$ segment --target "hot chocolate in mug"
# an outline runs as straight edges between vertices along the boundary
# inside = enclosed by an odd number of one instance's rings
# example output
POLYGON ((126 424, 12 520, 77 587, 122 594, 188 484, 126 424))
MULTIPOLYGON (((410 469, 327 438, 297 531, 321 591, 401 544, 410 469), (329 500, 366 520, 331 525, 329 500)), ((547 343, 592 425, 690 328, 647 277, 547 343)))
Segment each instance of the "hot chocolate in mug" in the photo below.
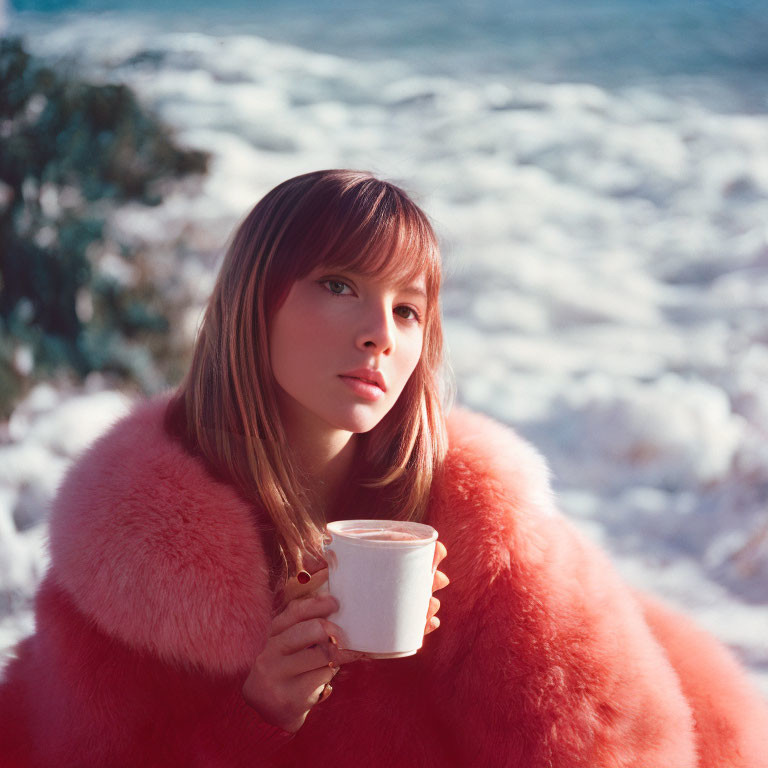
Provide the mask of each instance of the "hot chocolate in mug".
POLYGON ((432 567, 438 532, 429 525, 404 521, 359 519, 330 522, 327 526, 324 547, 328 568, 328 590, 339 602, 339 610, 327 617, 343 630, 343 635, 339 640, 341 647, 366 653, 370 658, 394 658, 415 654, 422 646, 433 581, 432 567))

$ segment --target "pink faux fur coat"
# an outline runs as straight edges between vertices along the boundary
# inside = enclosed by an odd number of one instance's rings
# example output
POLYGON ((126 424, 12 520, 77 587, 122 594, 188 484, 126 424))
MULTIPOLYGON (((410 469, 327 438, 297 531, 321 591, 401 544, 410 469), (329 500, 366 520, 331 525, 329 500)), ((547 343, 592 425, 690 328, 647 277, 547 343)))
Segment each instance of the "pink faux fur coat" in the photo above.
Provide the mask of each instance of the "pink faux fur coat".
POLYGON ((163 399, 144 403, 99 440, 70 471, 55 501, 50 528, 51 567, 36 597, 36 633, 21 643, 0 687, 0 764, 5 768, 233 768, 237 766, 331 766, 576 768, 755 768, 768 765, 768 709, 730 653, 686 618, 624 585, 606 556, 555 510, 544 461, 529 444, 489 418, 457 408, 449 417, 450 449, 443 472, 434 482, 429 517, 449 551, 443 567, 452 584, 440 592, 442 624, 416 656, 392 660, 365 660, 344 666, 334 679, 334 695, 314 708, 294 738, 263 723, 241 698, 241 687, 253 659, 266 640, 272 603, 257 524, 265 519, 162 432, 163 399))

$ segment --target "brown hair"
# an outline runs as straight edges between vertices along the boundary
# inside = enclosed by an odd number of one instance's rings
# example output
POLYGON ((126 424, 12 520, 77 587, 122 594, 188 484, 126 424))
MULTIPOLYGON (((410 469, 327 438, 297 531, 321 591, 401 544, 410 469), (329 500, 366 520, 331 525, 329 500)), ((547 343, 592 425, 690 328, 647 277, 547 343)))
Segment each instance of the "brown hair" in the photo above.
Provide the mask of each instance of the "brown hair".
POLYGON ((235 484, 244 497, 263 506, 273 524, 277 572, 282 577, 301 568, 303 552, 321 556, 322 524, 312 513, 280 421, 268 344, 269 323, 295 281, 322 265, 400 280, 424 275, 428 298, 421 358, 394 406, 364 438, 361 459, 370 477, 359 480, 360 487, 377 490, 370 493, 365 516, 419 521, 425 516, 433 474, 443 460, 447 446, 444 415, 454 396, 454 385, 443 359, 443 339, 439 303, 441 264, 437 238, 426 215, 401 188, 363 171, 324 170, 297 176, 280 184, 263 197, 247 215, 231 239, 196 341, 191 368, 170 402, 165 425, 208 463, 218 475, 235 484))

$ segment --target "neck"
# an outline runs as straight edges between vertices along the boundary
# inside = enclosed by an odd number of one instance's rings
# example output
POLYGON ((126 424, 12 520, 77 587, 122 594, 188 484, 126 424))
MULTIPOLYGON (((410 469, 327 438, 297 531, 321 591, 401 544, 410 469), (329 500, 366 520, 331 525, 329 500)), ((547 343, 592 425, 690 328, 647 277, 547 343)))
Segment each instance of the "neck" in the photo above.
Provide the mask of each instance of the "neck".
POLYGON ((307 483, 311 500, 321 519, 325 521, 335 520, 339 513, 335 510, 337 500, 350 478, 356 447, 356 436, 352 433, 342 433, 346 437, 330 440, 321 445, 315 443, 307 450, 302 451, 300 447, 294 448, 298 455, 301 469, 307 483))
POLYGON ((287 418, 283 413, 283 423, 290 448, 308 493, 316 519, 328 521, 335 519, 335 502, 350 479, 355 457, 358 435, 354 433, 329 427, 327 423, 317 423, 305 418, 300 421, 287 418))

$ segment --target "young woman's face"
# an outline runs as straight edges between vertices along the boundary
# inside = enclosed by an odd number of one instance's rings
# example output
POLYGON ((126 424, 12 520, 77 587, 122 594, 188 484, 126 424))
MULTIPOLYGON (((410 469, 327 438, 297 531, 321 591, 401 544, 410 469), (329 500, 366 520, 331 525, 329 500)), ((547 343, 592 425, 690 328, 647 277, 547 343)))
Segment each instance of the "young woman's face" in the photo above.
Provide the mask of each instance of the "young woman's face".
POLYGON ((346 271, 320 267, 294 283, 286 299, 273 318, 270 330, 270 355, 283 417, 295 426, 311 428, 325 427, 357 433, 366 432, 375 427, 396 401, 418 362, 421 354, 427 308, 424 277, 402 285, 346 271), (375 369, 383 378, 384 389, 367 385, 344 375, 359 369, 375 369))

